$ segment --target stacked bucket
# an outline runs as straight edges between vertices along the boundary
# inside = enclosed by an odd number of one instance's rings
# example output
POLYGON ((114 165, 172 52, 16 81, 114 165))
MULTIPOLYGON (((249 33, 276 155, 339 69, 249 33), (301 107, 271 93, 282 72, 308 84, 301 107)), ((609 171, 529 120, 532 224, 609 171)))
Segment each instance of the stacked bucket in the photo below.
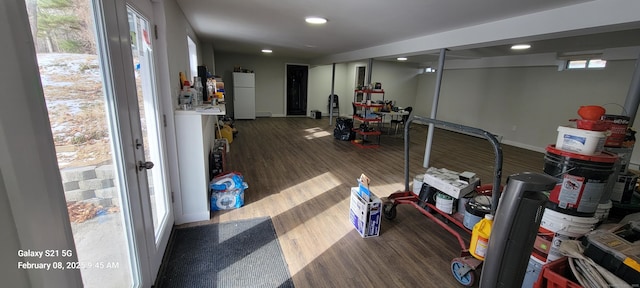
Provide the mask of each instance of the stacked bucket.
POLYGON ((544 172, 556 178, 558 185, 550 192, 549 199, 539 229, 522 287, 531 287, 537 279, 543 265, 564 256, 559 251, 560 243, 565 240, 580 238, 592 230, 606 218, 612 206, 611 193, 618 177, 618 173, 622 171, 620 158, 615 149, 619 148, 626 133, 627 127, 619 123, 624 123, 628 126, 629 118, 624 116, 606 115, 605 109, 599 106, 582 106, 577 112, 583 119, 575 119, 576 127, 559 126, 556 144, 547 146, 545 157, 544 172))
POLYGON ((639 176, 629 171, 629 164, 635 142, 635 132, 629 128, 630 118, 626 116, 610 115, 603 116, 611 123, 611 135, 607 139, 604 150, 611 153, 618 155, 619 159, 619 167, 615 172, 607 188, 609 193, 608 195, 613 204, 626 204, 630 203, 631 198, 635 190, 638 177, 639 176))

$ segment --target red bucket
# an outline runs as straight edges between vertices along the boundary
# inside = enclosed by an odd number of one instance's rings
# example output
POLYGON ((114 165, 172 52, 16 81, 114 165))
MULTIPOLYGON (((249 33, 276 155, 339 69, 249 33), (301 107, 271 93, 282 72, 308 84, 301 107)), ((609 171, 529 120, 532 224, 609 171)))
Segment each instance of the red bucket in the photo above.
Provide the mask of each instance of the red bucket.
POLYGON ((624 141, 626 134, 627 129, 630 122, 630 117, 621 115, 613 115, 607 114, 602 116, 601 120, 605 121, 608 125, 608 130, 610 130, 610 135, 606 139, 604 145, 608 147, 621 147, 624 141))

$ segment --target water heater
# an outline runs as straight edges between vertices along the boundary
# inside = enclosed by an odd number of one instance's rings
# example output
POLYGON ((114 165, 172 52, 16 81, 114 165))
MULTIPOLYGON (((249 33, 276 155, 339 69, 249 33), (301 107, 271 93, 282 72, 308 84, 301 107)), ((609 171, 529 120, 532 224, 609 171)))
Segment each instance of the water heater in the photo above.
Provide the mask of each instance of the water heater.
POLYGON ((533 173, 520 173, 509 176, 496 211, 480 280, 480 287, 487 288, 506 287, 504 288, 521 287, 537 233, 548 197, 543 193, 554 188, 557 182, 556 178, 545 174, 533 173))

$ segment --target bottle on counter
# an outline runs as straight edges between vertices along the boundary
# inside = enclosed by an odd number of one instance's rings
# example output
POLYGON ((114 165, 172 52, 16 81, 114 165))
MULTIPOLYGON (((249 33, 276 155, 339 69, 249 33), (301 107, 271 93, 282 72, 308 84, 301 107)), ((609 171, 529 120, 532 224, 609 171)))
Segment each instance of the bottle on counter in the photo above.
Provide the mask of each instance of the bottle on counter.
POLYGON ((217 100, 216 93, 216 82, 214 78, 208 78, 207 81, 207 97, 208 101, 212 101, 212 105, 215 99, 216 100, 217 100))
POLYGON ((194 107, 197 106, 201 106, 203 103, 203 96, 202 92, 203 90, 202 83, 200 77, 194 77, 193 92, 193 99, 192 104, 194 107))
POLYGON ((193 106, 193 92, 191 89, 189 81, 185 80, 183 83, 183 88, 181 92, 179 97, 179 101, 180 107, 184 110, 191 110, 193 106))

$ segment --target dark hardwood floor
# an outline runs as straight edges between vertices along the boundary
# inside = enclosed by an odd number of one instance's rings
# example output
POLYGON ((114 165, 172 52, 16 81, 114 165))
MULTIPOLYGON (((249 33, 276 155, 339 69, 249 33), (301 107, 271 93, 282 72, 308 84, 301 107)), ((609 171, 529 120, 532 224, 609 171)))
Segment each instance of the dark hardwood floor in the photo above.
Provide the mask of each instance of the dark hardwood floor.
MULTIPOLYGON (((361 149, 346 141, 333 139, 333 126, 329 126, 327 117, 318 120, 307 118, 260 118, 256 120, 235 121, 239 133, 231 145, 228 161, 229 168, 243 174, 249 187, 245 192, 245 206, 238 209, 212 213, 211 221, 191 224, 196 225, 266 216, 272 217, 294 284, 298 287, 461 287, 450 272, 450 260, 459 256, 461 249, 454 236, 409 205, 398 205, 397 216, 392 222, 383 218, 380 237, 362 239, 349 222, 350 187, 357 186, 356 180, 363 172, 371 178, 371 191, 380 198, 404 189, 403 135, 383 135, 378 149, 361 149)), ((435 129, 430 166, 458 171, 472 171, 479 175, 483 184, 492 184, 494 157, 491 145, 483 139, 444 130, 435 129)), ((526 171, 542 172, 544 154, 509 146, 502 145, 504 157, 502 184, 510 174, 526 171)), ((422 165, 427 132, 427 126, 412 124, 410 140, 410 179, 426 170, 422 165)))

